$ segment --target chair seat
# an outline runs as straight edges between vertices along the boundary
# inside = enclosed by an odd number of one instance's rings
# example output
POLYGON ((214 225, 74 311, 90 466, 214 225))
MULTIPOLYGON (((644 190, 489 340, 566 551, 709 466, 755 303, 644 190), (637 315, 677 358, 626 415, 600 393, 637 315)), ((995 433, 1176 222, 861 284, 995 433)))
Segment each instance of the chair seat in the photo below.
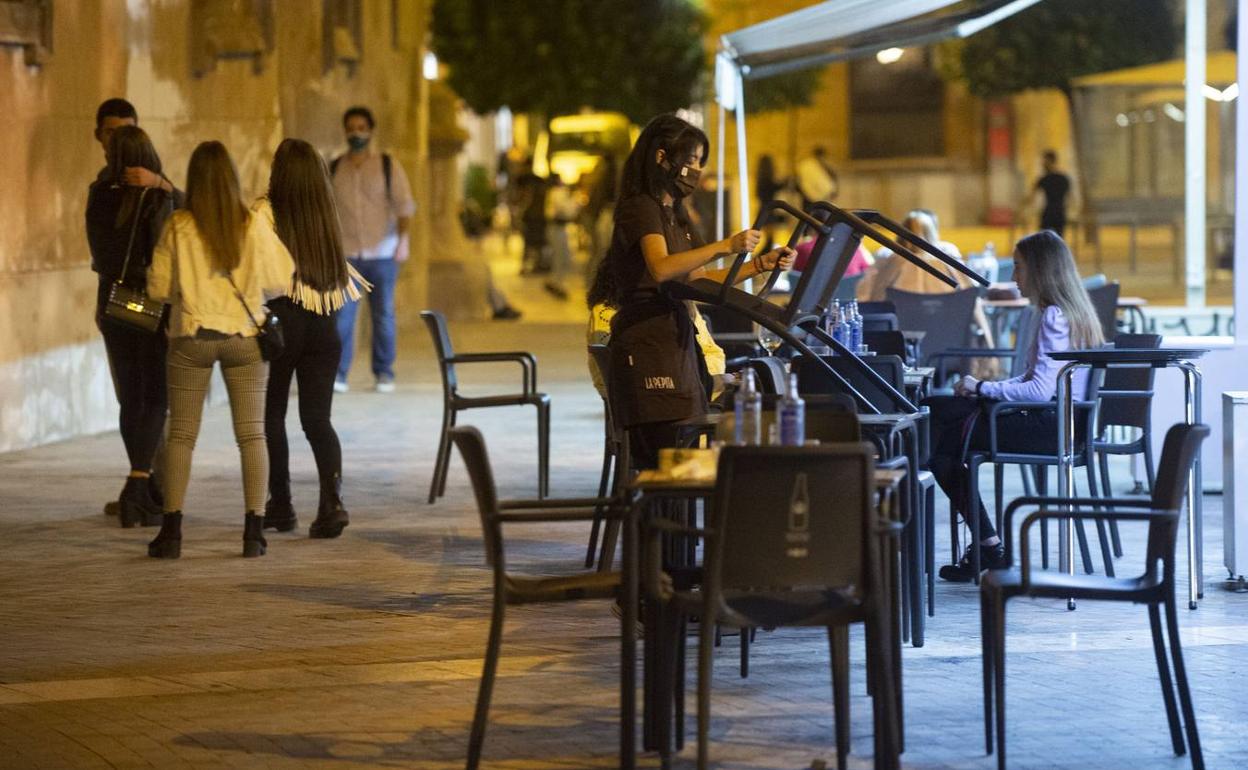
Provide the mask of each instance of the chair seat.
POLYGON ((1160 599, 1161 579, 1144 576, 1128 578, 1112 578, 1099 575, 1070 575, 1064 572, 1045 570, 1032 570, 1029 588, 1024 592, 1021 571, 1017 568, 989 570, 980 581, 984 590, 999 592, 1006 597, 1024 595, 1035 597, 1056 598, 1095 599, 1144 602, 1160 599))
POLYGON ((452 397, 452 407, 457 410, 484 407, 523 405, 549 403, 549 395, 542 393, 536 393, 531 395, 519 394, 508 394, 479 397, 465 397, 457 395, 452 397))
POLYGON ((722 619, 731 623, 735 619, 747 621, 748 625, 766 627, 799 626, 824 626, 844 622, 860 614, 861 607, 857 600, 847 597, 837 590, 813 590, 782 592, 724 592, 724 604, 731 614, 725 614, 722 619))
POLYGON ((506 576, 507 604, 539 603, 615 597, 621 582, 621 573, 617 571, 597 571, 564 576, 536 577, 506 576))

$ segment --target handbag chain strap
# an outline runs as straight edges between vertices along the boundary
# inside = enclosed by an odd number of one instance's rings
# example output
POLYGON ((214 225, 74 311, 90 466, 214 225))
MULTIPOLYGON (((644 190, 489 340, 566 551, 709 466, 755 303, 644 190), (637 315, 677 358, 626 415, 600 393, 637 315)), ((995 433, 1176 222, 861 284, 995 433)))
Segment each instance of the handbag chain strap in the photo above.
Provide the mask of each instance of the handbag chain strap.
POLYGON ((235 283, 231 274, 227 271, 226 277, 233 289, 236 296, 246 311, 253 324, 260 333, 264 333, 264 328, 256 320, 250 308, 243 295, 235 283))
POLYGON ((144 199, 149 188, 145 187, 141 191, 130 233, 122 271, 116 283, 123 283, 128 274, 128 266, 138 225, 142 212, 144 199))

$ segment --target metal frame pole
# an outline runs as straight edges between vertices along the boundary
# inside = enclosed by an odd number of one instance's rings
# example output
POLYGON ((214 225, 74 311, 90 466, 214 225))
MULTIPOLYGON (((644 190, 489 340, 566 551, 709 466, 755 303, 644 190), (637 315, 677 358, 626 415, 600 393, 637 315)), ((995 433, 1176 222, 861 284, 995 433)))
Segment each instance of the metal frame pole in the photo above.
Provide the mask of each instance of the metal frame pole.
POLYGON ((1204 307, 1206 299, 1206 110, 1204 90, 1206 84, 1207 28, 1206 0, 1187 0, 1185 22, 1185 122, 1184 126, 1185 148, 1185 273, 1186 299, 1188 307, 1204 307))

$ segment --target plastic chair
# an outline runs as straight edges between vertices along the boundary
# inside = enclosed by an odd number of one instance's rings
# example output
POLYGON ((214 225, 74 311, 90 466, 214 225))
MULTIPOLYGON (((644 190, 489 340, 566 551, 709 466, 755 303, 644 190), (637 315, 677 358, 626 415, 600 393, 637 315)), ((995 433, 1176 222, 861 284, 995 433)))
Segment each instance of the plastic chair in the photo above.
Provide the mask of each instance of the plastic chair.
MULTIPOLYGON (((867 444, 844 444, 813 447, 727 447, 721 451, 715 495, 708 513, 708 527, 695 532, 706 539, 704 576, 701 590, 661 590, 661 596, 685 614, 700 616, 698 659, 698 769, 708 768, 713 635, 715 622, 738 627, 824 626, 828 631, 831 656, 838 768, 845 768, 850 739, 848 623, 865 622, 868 635, 868 671, 874 694, 876 768, 898 768, 900 744, 896 658, 900 653, 888 617, 890 601, 883 587, 881 536, 894 536, 897 526, 880 521, 875 510, 872 450, 867 444)), ((656 575, 649 584, 663 586, 656 575)))
POLYGON ((1116 282, 1107 282, 1102 285, 1088 289, 1088 295, 1102 327, 1103 336, 1106 341, 1113 341, 1117 334, 1117 306, 1120 293, 1120 284, 1116 282))
POLYGON ((1067 598, 1127 602, 1147 605, 1154 650, 1174 754, 1180 756, 1190 749, 1193 770, 1204 770, 1195 714, 1181 649, 1175 598, 1175 548, 1189 472, 1209 431, 1208 426, 1179 424, 1170 428, 1164 442, 1157 481, 1150 500, 1128 499, 1028 497, 1014 501, 1006 513, 1005 544, 1011 567, 988 572, 981 586, 981 615, 983 651, 984 733, 987 754, 993 752, 993 725, 995 720, 997 761, 1001 770, 1006 767, 1005 734, 1005 603, 1016 596, 1057 599, 1067 598), (1038 521, 1071 519, 1111 519, 1148 522, 1147 554, 1143 575, 1130 578, 1075 576, 1048 571, 1032 572, 1027 532, 1038 521), (1020 567, 1013 567, 1010 522, 1017 509, 1034 506, 1040 508, 1023 519, 1019 541, 1020 567), (1163 606, 1182 719, 1176 706, 1160 615, 1163 606), (1115 511, 1080 508, 1069 509, 1062 506, 1093 506, 1111 502, 1115 511))
MULTIPOLYGON (((1141 369, 1111 368, 1106 371, 1100 394, 1102 402, 1094 448, 1098 458, 1104 495, 1109 498, 1112 494, 1108 459, 1109 455, 1143 455, 1143 463, 1147 481, 1147 490, 1151 495, 1155 482, 1155 471, 1152 454, 1151 411, 1154 381, 1156 370, 1150 367, 1141 369), (1137 428, 1141 433, 1135 440, 1119 443, 1108 439, 1108 430, 1113 427, 1137 428)), ((1159 348, 1162 337, 1155 334, 1119 334, 1115 339, 1115 346, 1122 348, 1159 348)), ((1115 542, 1115 554, 1121 555, 1121 545, 1115 542)))
MULTIPOLYGON (((568 575, 535 577, 509 574, 506 568, 503 527, 505 523, 548 523, 588 521, 594 514, 595 506, 611 502, 595 498, 552 500, 498 500, 484 439, 476 428, 462 425, 449 431, 467 466, 480 516, 487 563, 493 571, 493 601, 488 642, 471 733, 466 768, 473 770, 479 765, 488 719, 488 712, 499 655, 506 605, 576 601, 586 599, 614 599, 621 582, 621 573, 597 571, 568 575)), ((609 515, 619 519, 620 511, 612 506, 609 515)))
MULTIPOLYGON (((630 478, 631 473, 627 432, 616 423, 609 392, 603 399, 604 417, 604 453, 598 493, 600 498, 616 497, 630 478)), ((603 380, 609 388, 611 381, 611 358, 608 346, 597 344, 587 346, 603 380)), ((601 527, 605 518, 606 506, 598 506, 591 527, 585 562, 587 568, 593 566, 601 527)), ((618 536, 618 526, 609 525, 603 537, 603 555, 609 550, 614 553, 615 540, 618 536)))
POLYGON ((951 348, 967 348, 971 346, 972 336, 972 326, 978 293, 977 289, 971 288, 945 293, 934 294, 914 293, 891 288, 886 291, 886 296, 896 307, 896 313, 903 331, 924 331, 922 359, 919 365, 933 365, 934 356, 951 348))
POLYGON ((425 310, 420 313, 432 338, 442 377, 444 401, 443 419, 434 472, 428 499, 429 504, 444 494, 449 467, 451 442, 450 429, 455 426, 458 412, 470 409, 503 406, 534 405, 538 410, 538 498, 545 497, 549 491, 549 449, 550 399, 547 394, 537 392, 537 364, 534 356, 526 352, 506 352, 455 354, 450 339, 445 318, 439 311, 425 310), (455 366, 460 363, 515 362, 522 366, 522 392, 480 397, 467 397, 457 394, 458 383, 455 366))

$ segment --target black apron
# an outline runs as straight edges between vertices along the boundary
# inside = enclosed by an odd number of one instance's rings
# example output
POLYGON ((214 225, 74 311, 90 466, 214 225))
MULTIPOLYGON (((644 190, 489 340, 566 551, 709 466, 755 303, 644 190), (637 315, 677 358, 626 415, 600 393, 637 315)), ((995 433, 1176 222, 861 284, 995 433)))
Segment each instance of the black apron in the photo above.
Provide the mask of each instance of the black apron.
POLYGON ((643 424, 685 420, 703 416, 707 413, 706 366, 696 339, 696 331, 685 304, 668 296, 661 290, 635 290, 612 320, 612 331, 609 345, 612 359, 612 392, 615 396, 621 425, 628 428, 643 424))

